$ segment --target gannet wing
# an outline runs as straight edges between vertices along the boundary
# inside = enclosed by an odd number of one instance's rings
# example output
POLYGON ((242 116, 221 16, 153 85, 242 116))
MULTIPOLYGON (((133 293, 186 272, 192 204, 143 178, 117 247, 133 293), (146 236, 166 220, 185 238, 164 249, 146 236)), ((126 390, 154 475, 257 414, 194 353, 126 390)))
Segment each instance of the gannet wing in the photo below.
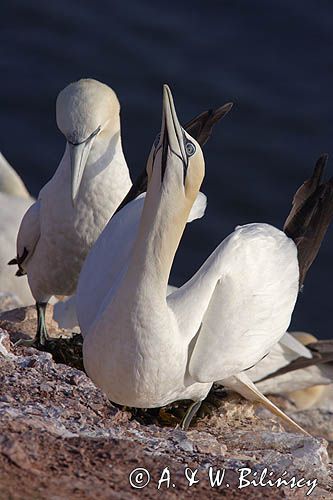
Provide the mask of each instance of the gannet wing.
MULTIPOLYGON (((294 336, 296 332, 291 332, 293 333, 286 332, 282 337, 279 342, 282 346, 286 348, 295 353, 295 355, 302 356, 306 358, 312 358, 312 356, 311 351, 305 346, 308 345, 304 343, 294 336)), ((316 340, 315 337, 314 340, 316 340)))
POLYGON ((19 269, 16 274, 20 276, 25 274, 25 266, 27 262, 33 254, 36 246, 40 237, 40 201, 38 200, 33 204, 32 204, 23 217, 17 237, 17 257, 9 262, 9 265, 18 264, 19 269))
MULTIPOLYGON (((250 224, 238 228, 218 247, 207 262, 202 267, 195 279, 193 289, 200 293, 200 289, 211 290, 205 298, 208 303, 201 318, 201 326, 197 334, 189 362, 189 374, 198 382, 207 383, 222 379, 250 368, 266 355, 287 329, 297 296, 298 286, 298 270, 295 245, 283 232, 264 224, 250 224)), ((181 288, 168 298, 169 303, 182 292, 181 288)), ((197 305, 189 307, 192 318, 196 313, 197 305)), ((190 316, 187 321, 192 321, 190 316)))

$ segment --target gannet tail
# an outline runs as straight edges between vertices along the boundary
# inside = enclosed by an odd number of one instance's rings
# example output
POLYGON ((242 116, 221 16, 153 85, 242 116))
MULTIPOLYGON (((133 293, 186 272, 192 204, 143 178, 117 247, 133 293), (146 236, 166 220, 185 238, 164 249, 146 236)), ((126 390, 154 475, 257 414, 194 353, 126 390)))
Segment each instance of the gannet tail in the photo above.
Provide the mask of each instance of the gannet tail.
POLYGON ((284 230, 287 235, 294 240, 298 250, 298 256, 300 275, 299 286, 302 287, 307 272, 317 255, 326 232, 333 216, 333 178, 325 182, 321 183, 328 157, 325 153, 318 160, 315 166, 312 176, 299 188, 294 197, 291 211, 288 216, 284 225, 284 230))
POLYGON ((300 432, 308 436, 311 436, 304 429, 295 422, 274 404, 266 397, 262 394, 252 381, 243 373, 234 376, 220 382, 224 386, 233 390, 241 395, 250 401, 262 403, 261 404, 265 407, 272 413, 276 415, 284 421, 289 427, 295 431, 300 432))

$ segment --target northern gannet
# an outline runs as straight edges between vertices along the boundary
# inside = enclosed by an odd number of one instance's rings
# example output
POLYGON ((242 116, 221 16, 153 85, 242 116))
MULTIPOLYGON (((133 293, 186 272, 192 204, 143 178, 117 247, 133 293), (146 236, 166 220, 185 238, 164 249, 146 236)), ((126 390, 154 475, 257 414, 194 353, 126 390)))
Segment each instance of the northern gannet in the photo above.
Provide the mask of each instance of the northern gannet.
MULTIPOLYGON (((179 124, 169 87, 163 86, 163 114, 161 132, 154 144, 147 162, 148 187, 139 228, 129 260, 115 282, 103 283, 104 290, 108 290, 94 322, 85 334, 83 349, 84 366, 89 376, 114 402, 128 406, 149 408, 163 406, 179 399, 190 399, 194 401, 181 425, 186 428, 215 381, 235 390, 249 399, 258 400, 298 430, 303 430, 261 394, 244 372, 266 355, 287 330, 297 297, 302 271, 295 242, 283 232, 267 224, 249 224, 238 228, 222 242, 190 281, 167 297, 167 287, 171 266, 191 209, 198 193, 204 176, 204 160, 200 146, 179 124)), ((295 240, 311 227, 311 218, 303 221, 300 217, 293 234, 295 240)), ((112 248, 113 234, 111 223, 103 233, 105 256, 112 248)), ((332 202, 331 184, 326 188, 332 202)), ((311 239, 305 244, 314 245, 311 239)))
POLYGON ((37 200, 26 213, 22 221, 17 239, 17 258, 10 262, 19 264, 19 274, 27 273, 30 288, 36 302, 38 321, 35 343, 44 344, 47 338, 47 333, 44 316, 46 305, 52 295, 72 295, 75 291, 82 264, 88 252, 131 186, 130 176, 122 150, 120 126, 120 106, 116 95, 113 90, 104 84, 92 79, 82 79, 69 85, 59 93, 56 104, 56 118, 58 127, 67 140, 63 157, 53 177, 41 190, 37 200))
POLYGON ((0 288, 1 292, 9 292, 14 294, 19 300, 22 306, 26 306, 32 304, 33 300, 26 277, 22 280, 18 281, 13 274, 12 270, 7 266, 7 262, 15 252, 17 234, 24 214, 34 201, 30 195, 22 180, 16 172, 0 152, 0 288))

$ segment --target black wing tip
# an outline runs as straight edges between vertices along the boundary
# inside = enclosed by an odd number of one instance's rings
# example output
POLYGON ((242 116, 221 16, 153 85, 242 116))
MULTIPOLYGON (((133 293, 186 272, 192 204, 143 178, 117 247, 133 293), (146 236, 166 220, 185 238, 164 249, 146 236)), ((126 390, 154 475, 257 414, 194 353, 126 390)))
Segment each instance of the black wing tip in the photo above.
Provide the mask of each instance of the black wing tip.
POLYGON ((319 157, 316 162, 311 179, 314 181, 318 181, 316 182, 317 186, 318 186, 322 180, 323 175, 326 167, 329 156, 327 153, 322 153, 319 157))
POLYGON ((10 260, 7 264, 8 265, 18 265, 18 261, 17 258, 14 258, 10 260))
POLYGON ((232 102, 228 102, 226 103, 220 107, 214 110, 211 111, 213 111, 212 114, 218 119, 220 119, 225 116, 230 112, 234 105, 234 103, 232 102))
POLYGON ((317 163, 320 161, 325 162, 326 165, 326 161, 327 162, 329 158, 329 154, 327 153, 322 153, 319 157, 317 161, 317 163))

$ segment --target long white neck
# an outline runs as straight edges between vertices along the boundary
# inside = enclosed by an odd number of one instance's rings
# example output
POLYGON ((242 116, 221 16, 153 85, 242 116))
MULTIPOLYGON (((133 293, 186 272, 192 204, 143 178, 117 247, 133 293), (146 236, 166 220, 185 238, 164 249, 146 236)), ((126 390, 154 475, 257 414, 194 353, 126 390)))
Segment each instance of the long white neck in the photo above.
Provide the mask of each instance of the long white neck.
POLYGON ((30 195, 23 182, 19 176, 15 171, 10 165, 4 157, 0 151, 0 192, 19 197, 29 199, 30 195))
POLYGON ((152 175, 146 197, 137 238, 134 244, 124 286, 130 286, 140 291, 145 290, 154 295, 159 294, 165 299, 168 281, 175 254, 181 238, 193 203, 193 199, 186 199, 183 186, 172 172, 166 172, 163 184, 161 184, 161 171, 156 167, 152 175))

